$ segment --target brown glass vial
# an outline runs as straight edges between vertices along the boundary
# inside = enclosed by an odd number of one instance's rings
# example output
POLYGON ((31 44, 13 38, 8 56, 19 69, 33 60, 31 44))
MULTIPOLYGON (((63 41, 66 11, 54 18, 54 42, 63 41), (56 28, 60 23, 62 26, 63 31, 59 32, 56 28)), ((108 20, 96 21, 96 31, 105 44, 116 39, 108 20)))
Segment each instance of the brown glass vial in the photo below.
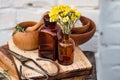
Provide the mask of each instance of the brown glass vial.
POLYGON ((58 52, 59 50, 58 55, 58 62, 63 65, 69 65, 73 63, 74 59, 74 53, 75 43, 73 39, 69 37, 71 36, 68 34, 63 34, 62 38, 59 40, 58 45, 58 52))
POLYGON ((39 30, 39 50, 38 48, 39 52, 39 57, 47 58, 55 61, 57 57, 58 49, 58 39, 60 38, 60 34, 59 34, 61 30, 59 26, 58 26, 56 22, 50 22, 49 19, 49 15, 48 14, 44 16, 44 24, 39 30))

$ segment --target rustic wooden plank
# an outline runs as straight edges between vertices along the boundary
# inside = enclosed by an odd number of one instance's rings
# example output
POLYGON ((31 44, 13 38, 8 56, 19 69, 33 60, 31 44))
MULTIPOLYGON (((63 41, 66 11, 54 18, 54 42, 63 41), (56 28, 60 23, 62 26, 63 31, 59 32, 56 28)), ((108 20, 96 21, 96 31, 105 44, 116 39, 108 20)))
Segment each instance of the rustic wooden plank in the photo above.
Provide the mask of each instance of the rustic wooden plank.
MULTIPOLYGON (((60 74, 56 75, 58 76, 51 77, 51 79, 59 79, 69 77, 78 76, 83 75, 81 76, 86 75, 86 76, 91 73, 92 67, 91 63, 89 61, 80 49, 81 48, 76 47, 75 50, 74 55, 75 53, 74 62, 73 64, 68 66, 64 66, 59 64, 60 68, 60 74)), ((25 51, 21 50, 14 45, 16 44, 14 44, 12 39, 8 41, 9 46, 10 50, 15 51, 13 52, 19 53, 19 54, 24 56, 27 57, 31 58, 35 60, 37 57, 38 59, 38 50, 29 51, 25 51)), ((41 77, 39 76, 43 77, 42 75, 35 72, 26 68, 23 69, 24 74, 31 74, 26 76, 29 77, 39 77, 37 76, 41 77)), ((39 64, 45 67, 45 68, 51 72, 52 71, 54 71, 53 65, 50 64, 45 62, 40 62, 39 64)), ((16 58, 13 59, 15 60, 18 70, 19 70, 20 63, 19 62, 16 58)), ((36 67, 36 66, 33 65, 33 67, 37 68, 36 67)), ((32 65, 31 63, 30 65, 32 65)))
POLYGON ((8 70, 8 72, 10 75, 12 79, 13 80, 19 80, 19 75, 18 77, 16 69, 14 63, 15 62, 12 62, 10 58, 8 58, 5 54, 4 56, 5 51, 1 49, 3 48, 0 47, 0 70, 8 70), (3 52, 4 52, 4 53, 3 54, 3 52))
POLYGON ((65 79, 61 79, 64 80, 84 80, 85 76, 80 76, 82 77, 76 77, 65 79))
POLYGON ((95 56, 95 52, 89 51, 84 51, 84 53, 91 63, 93 65, 93 69, 91 74, 84 79, 86 80, 97 80, 96 71, 96 63, 95 56))

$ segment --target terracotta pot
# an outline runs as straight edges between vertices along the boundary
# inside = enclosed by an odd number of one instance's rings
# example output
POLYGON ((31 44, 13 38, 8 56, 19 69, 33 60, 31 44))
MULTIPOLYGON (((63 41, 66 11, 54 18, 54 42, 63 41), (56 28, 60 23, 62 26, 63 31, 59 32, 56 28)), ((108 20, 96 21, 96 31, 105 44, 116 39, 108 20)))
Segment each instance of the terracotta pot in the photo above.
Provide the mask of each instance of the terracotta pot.
MULTIPOLYGON (((38 48, 38 30, 34 31, 28 32, 18 32, 13 35, 13 41, 15 45, 19 48, 23 50, 32 50, 38 48)), ((36 24, 36 22, 30 21, 27 21, 19 23, 20 26, 23 27, 27 27, 32 26, 36 24)))
POLYGON ((78 30, 82 29, 80 27, 79 29, 74 31, 74 33, 73 31, 71 35, 70 35, 73 40, 75 41, 75 45, 78 46, 86 42, 91 39, 91 38, 94 34, 96 30, 96 26, 94 22, 93 21, 89 19, 90 23, 90 25, 87 31, 83 33, 75 33, 79 31, 78 30))
POLYGON ((82 17, 81 15, 80 20, 82 24, 82 26, 78 26, 73 28, 72 31, 72 33, 77 34, 88 32, 86 31, 88 30, 90 25, 90 21, 87 17, 83 16, 82 17))

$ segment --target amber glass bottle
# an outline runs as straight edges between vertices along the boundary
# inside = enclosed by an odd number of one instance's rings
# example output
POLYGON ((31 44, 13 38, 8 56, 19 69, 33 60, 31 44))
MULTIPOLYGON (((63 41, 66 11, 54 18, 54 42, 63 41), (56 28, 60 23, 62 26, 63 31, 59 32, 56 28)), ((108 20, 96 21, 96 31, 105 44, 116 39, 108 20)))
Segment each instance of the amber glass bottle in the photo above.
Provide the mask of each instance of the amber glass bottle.
POLYGON ((71 36, 68 34, 63 34, 62 38, 59 40, 58 45, 58 52, 59 50, 58 58, 58 62, 63 65, 69 65, 73 63, 74 59, 74 52, 75 44, 73 39, 69 37, 71 36))
POLYGON ((49 15, 45 15, 44 18, 44 24, 39 30, 39 56, 44 58, 53 59, 51 60, 56 60, 58 51, 58 45, 57 47, 58 43, 58 38, 60 38, 60 34, 59 33, 61 29, 60 28, 57 24, 56 22, 50 22, 49 19, 49 15))

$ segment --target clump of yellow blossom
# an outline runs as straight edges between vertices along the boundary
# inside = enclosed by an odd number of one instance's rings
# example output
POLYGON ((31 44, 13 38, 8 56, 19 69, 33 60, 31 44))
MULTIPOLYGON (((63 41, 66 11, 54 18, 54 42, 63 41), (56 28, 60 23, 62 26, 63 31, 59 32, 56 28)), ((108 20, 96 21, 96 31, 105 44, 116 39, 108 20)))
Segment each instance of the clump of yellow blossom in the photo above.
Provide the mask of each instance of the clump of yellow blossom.
POLYGON ((57 22, 60 26, 62 30, 63 33, 68 34, 69 34, 71 30, 74 26, 74 25, 79 18, 80 18, 81 14, 81 13, 76 10, 71 8, 70 6, 64 5, 58 5, 60 6, 56 6, 52 7, 51 11, 49 12, 50 22, 57 22))

